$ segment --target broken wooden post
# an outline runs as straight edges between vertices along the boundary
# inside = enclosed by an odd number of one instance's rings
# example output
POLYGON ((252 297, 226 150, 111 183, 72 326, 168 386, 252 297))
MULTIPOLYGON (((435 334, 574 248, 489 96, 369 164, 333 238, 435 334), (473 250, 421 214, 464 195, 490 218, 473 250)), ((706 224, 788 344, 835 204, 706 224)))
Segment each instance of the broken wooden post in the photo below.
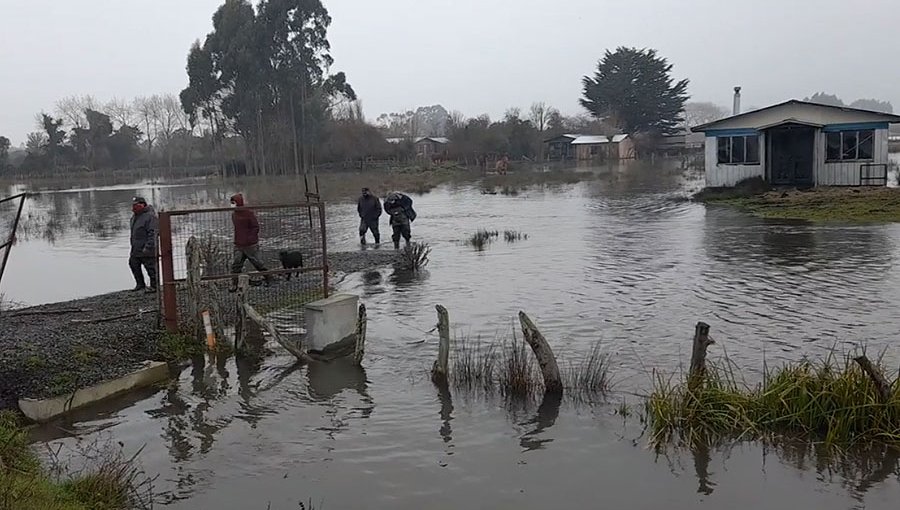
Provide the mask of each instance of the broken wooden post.
POLYGON ((438 317, 438 323, 437 328, 439 335, 439 348, 438 357, 433 366, 432 373, 432 381, 439 386, 447 386, 449 381, 449 368, 450 330, 449 315, 447 309, 441 305, 436 305, 436 309, 438 317))
POLYGON ((282 338, 273 325, 262 316, 249 304, 244 304, 244 310, 248 318, 253 321, 266 331, 267 331, 272 338, 284 348, 296 357, 302 362, 308 362, 310 359, 300 346, 294 344, 282 338))
POLYGON ((189 315, 191 318, 195 336, 199 336, 203 326, 201 295, 201 279, 202 255, 199 246, 199 242, 196 237, 191 236, 186 245, 187 267, 186 281, 187 287, 189 315))
POLYGON ((715 342, 709 336, 710 326, 703 322, 697 322, 695 329, 695 334, 693 340, 692 352, 689 375, 689 386, 692 388, 701 383, 706 373, 706 364, 707 348, 715 342))
POLYGON ((547 341, 531 320, 524 312, 520 311, 519 317, 525 341, 529 344, 539 364, 543 378, 545 391, 548 393, 563 393, 563 386, 558 365, 555 357, 547 341))
POLYGON ((357 329, 357 335, 354 353, 354 363, 359 366, 361 363, 364 355, 366 335, 367 319, 367 314, 365 305, 361 302, 359 306, 357 329))
POLYGON ((857 357, 853 360, 858 364, 865 374, 867 374, 874 384, 882 402, 886 402, 890 400, 891 396, 891 386, 884 376, 865 355, 857 357))
POLYGON ((241 353, 246 347, 246 341, 250 326, 245 307, 248 303, 248 292, 250 281, 249 275, 243 274, 238 277, 238 281, 236 296, 237 308, 235 328, 235 351, 241 353))

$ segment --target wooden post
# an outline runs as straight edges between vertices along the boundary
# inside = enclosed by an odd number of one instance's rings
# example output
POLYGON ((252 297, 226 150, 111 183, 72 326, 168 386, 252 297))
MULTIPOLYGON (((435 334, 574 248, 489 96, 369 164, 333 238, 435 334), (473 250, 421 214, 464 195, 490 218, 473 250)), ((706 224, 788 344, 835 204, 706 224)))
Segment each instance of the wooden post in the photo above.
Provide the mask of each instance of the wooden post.
POLYGON ((267 331, 273 339, 302 362, 308 362, 310 358, 299 346, 294 345, 282 338, 273 325, 262 317, 251 305, 245 303, 244 308, 247 317, 258 324, 259 326, 267 331))
POLYGON ((186 278, 188 298, 189 316, 191 319, 195 336, 199 335, 204 326, 203 310, 201 292, 201 274, 202 258, 198 243, 197 237, 191 236, 186 245, 186 254, 188 262, 186 278))
POLYGON ((249 319, 247 315, 245 307, 248 303, 248 291, 250 282, 250 278, 248 274, 243 274, 238 277, 238 284, 236 294, 237 304, 237 308, 235 330, 235 352, 241 353, 246 346, 246 340, 249 330, 249 319))
POLYGON ((449 381, 449 368, 450 330, 449 315, 447 309, 441 305, 436 305, 436 309, 438 317, 439 348, 438 357, 433 366, 432 373, 432 381, 439 386, 447 386, 449 381))
POLYGON ((689 375, 689 386, 693 388, 703 381, 706 371, 706 364, 707 348, 715 342, 709 336, 710 326, 703 322, 697 322, 695 329, 695 334, 693 339, 692 354, 689 375))
POLYGON ((531 320, 524 312, 520 311, 519 318, 525 340, 531 348, 539 364, 543 378, 545 391, 548 393, 563 393, 563 387, 557 362, 550 346, 544 337, 531 320))
POLYGON ((159 214, 159 226, 160 230, 159 239, 161 262, 163 306, 163 313, 166 329, 169 333, 178 333, 177 301, 176 294, 177 290, 174 275, 173 252, 171 224, 171 217, 169 213, 164 212, 159 214))
POLYGON ((884 376, 865 355, 857 357, 853 360, 858 364, 865 374, 867 374, 874 384, 883 403, 890 400, 891 396, 891 386, 884 376))
POLYGON ((361 363, 364 355, 367 324, 367 314, 365 305, 360 302, 357 329, 357 335, 354 353, 354 363, 359 366, 361 363))

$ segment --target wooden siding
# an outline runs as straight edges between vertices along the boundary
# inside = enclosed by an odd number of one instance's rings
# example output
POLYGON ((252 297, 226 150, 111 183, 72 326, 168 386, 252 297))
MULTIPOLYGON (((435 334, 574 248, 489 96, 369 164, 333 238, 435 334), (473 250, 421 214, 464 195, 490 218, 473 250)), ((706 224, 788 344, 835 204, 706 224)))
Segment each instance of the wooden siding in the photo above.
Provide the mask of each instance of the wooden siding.
POLYGON ((873 161, 826 162, 826 133, 819 129, 816 134, 815 151, 815 185, 820 186, 860 186, 860 166, 867 163, 878 164, 889 164, 888 137, 889 131, 885 129, 875 129, 873 161))
POLYGON ((759 133, 760 164, 754 165, 717 164, 717 137, 706 137, 705 162, 706 186, 711 187, 730 187, 745 179, 755 177, 765 177, 766 146, 764 134, 759 133))

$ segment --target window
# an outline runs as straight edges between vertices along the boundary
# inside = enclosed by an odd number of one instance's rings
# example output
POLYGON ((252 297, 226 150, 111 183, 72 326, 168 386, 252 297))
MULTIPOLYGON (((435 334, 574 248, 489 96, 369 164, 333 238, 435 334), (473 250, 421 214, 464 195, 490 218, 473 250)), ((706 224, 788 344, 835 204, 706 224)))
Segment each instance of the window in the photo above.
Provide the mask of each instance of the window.
POLYGON ((593 146, 590 146, 590 155, 592 155, 593 156, 598 154, 599 152, 599 147, 595 145, 591 145, 593 146))
POLYGON ((757 135, 751 135, 747 136, 729 136, 717 138, 717 151, 719 164, 759 164, 759 140, 757 135))
POLYGON ((860 130, 854 131, 830 132, 826 134, 826 161, 869 160, 874 159, 874 130, 860 130))

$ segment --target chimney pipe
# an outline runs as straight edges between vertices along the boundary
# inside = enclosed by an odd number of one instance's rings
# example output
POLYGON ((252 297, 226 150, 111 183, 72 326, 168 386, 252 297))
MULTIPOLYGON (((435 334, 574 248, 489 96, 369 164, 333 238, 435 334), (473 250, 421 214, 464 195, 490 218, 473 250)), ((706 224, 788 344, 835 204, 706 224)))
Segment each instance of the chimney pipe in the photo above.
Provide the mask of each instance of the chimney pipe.
POLYGON ((741 87, 737 86, 739 87, 734 87, 733 111, 733 115, 739 115, 741 112, 741 87))

